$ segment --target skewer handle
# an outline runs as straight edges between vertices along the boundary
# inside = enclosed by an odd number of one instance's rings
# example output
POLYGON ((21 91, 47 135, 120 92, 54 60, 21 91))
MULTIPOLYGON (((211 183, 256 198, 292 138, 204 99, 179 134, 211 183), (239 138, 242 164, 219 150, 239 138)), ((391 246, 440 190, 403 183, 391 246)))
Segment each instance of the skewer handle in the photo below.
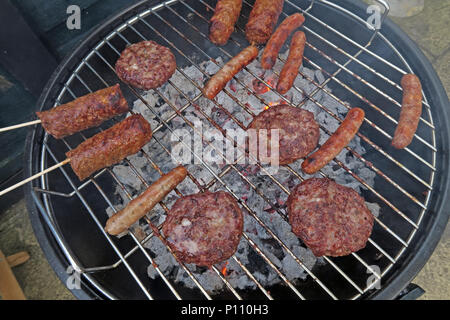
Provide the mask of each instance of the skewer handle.
POLYGON ((19 124, 6 127, 2 128, 0 128, 0 132, 3 132, 16 129, 19 128, 28 126, 41 123, 41 121, 42 120, 39 119, 35 120, 19 124))
POLYGON ((68 158, 63 161, 44 170, 32 176, 25 179, 20 182, 1 191, 0 192, 0 196, 1 196, 35 179, 49 172, 53 171, 53 170, 62 166, 70 162, 70 158, 68 158))

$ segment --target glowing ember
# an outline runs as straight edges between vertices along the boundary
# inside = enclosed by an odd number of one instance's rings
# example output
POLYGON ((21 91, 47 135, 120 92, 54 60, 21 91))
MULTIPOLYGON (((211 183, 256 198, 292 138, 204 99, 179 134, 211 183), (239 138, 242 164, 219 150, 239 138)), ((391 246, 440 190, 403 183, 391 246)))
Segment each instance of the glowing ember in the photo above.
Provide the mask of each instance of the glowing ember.
POLYGON ((226 277, 227 275, 227 267, 228 261, 226 261, 224 266, 221 271, 221 273, 224 274, 222 275, 226 277))
MULTIPOLYGON (((262 286, 272 288, 284 280, 277 275, 279 271, 296 286, 309 276, 302 266, 276 242, 261 224, 265 224, 308 269, 322 268, 323 260, 315 257, 291 231, 290 223, 283 217, 287 195, 282 189, 291 189, 298 181, 298 177, 282 167, 275 177, 281 185, 276 184, 270 177, 263 175, 259 166, 251 164, 236 164, 236 170, 232 170, 222 176, 223 181, 233 192, 260 220, 253 218, 252 214, 244 214, 244 231, 255 247, 250 242, 243 238, 232 258, 227 263, 216 264, 217 272, 188 265, 189 270, 208 293, 216 295, 221 293, 229 283, 234 289, 247 291, 257 289, 258 285, 246 273, 242 266, 246 267, 251 274, 262 286), (273 264, 268 264, 260 257, 256 247, 266 254, 273 264), (220 278, 226 278, 226 283, 220 278)), ((224 107, 225 112, 209 99, 200 99, 193 101, 199 106, 186 108, 183 112, 189 121, 199 120, 203 132, 217 129, 200 111, 212 118, 222 129, 237 129, 247 125, 252 119, 246 115, 257 115, 264 109, 277 107, 288 102, 296 106, 305 99, 298 90, 290 90, 289 94, 282 97, 274 90, 267 91, 261 98, 253 96, 253 78, 243 72, 236 75, 236 81, 229 84, 228 88, 234 99, 230 99, 226 94, 220 94, 217 98, 224 107)), ((133 110, 142 114, 155 128, 160 122, 159 117, 169 123, 173 130, 186 130, 188 134, 192 129, 182 117, 169 118, 174 111, 173 105, 184 105, 186 101, 185 93, 191 101, 201 92, 191 80, 203 83, 207 79, 198 67, 188 66, 182 70, 186 76, 177 71, 171 79, 175 86, 164 86, 160 88, 161 95, 167 99, 166 104, 161 100, 159 94, 151 90, 144 95, 145 103, 139 99, 134 102, 133 110), (156 111, 149 111, 148 104, 156 111)), ((161 272, 172 282, 186 288, 197 288, 196 284, 179 264, 158 236, 149 238, 144 247, 154 254, 154 264, 150 264, 147 269, 150 282, 159 278, 161 272)), ((194 163, 195 157, 186 166, 192 176, 199 181, 200 186, 187 178, 177 187, 181 193, 186 195, 198 192, 202 184, 215 180, 215 176, 227 172, 214 162, 208 162, 204 165, 194 163)), ((134 194, 140 194, 146 188, 127 165, 117 165, 112 168, 119 180, 134 194)), ((373 187, 376 173, 367 169, 358 159, 343 152, 337 158, 373 187)), ((335 118, 312 103, 306 103, 301 107, 314 113, 316 121, 333 133, 339 124, 335 118)), ((148 182, 159 179, 159 173, 150 166, 147 158, 139 153, 131 157, 130 161, 148 182)), ((361 192, 360 185, 350 174, 342 173, 343 169, 328 165, 323 170, 325 174, 335 178, 337 182, 361 192)), ((166 172, 171 170, 175 164, 171 161, 166 152, 159 152, 159 145, 156 150, 151 143, 143 147, 161 167, 161 171, 166 172)), ((348 109, 332 97, 325 94, 314 96, 318 103, 330 108, 330 112, 343 118, 348 109)), ((270 83, 276 83, 278 79, 276 75, 260 68, 260 61, 254 61, 246 67, 260 78, 266 91, 270 76, 275 80, 270 83)), ((163 129, 154 133, 163 146, 170 146, 175 135, 171 135, 168 130, 163 129)), ((163 207, 157 206, 151 211, 155 226, 162 224, 167 215, 163 207)), ((117 208, 124 206, 129 201, 121 187, 115 186, 115 204, 117 208)), ((306 92, 313 92, 317 87, 309 81, 297 76, 296 85, 306 92)), ((206 61, 200 64, 208 75, 217 72, 217 65, 211 61, 206 61)), ((358 136, 352 142, 352 148, 362 155, 366 152, 360 142, 358 136)), ((314 79, 318 74, 323 77, 320 71, 304 67, 302 72, 314 79)), ((307 177, 300 170, 301 160, 288 165, 303 178, 307 177)), ((164 199, 167 206, 171 208, 177 197, 173 194, 164 199)), ((222 184, 216 183, 207 188, 212 191, 217 191, 225 188, 222 184)), ((147 234, 160 232, 144 224, 141 226, 147 234)), ((377 215, 380 207, 376 203, 370 204, 377 215)), ((113 206, 108 206, 107 210, 108 216, 114 214, 113 206)), ((274 70, 281 70, 282 63, 278 60, 274 70)), ((327 139, 326 135, 321 135, 320 145, 327 139)), ((179 140, 184 140, 184 132, 179 140)))
POLYGON ((269 104, 264 107, 265 109, 266 110, 273 106, 278 105, 281 103, 279 102, 269 102, 269 104))
POLYGON ((276 83, 273 77, 269 77, 263 81, 266 81, 265 82, 263 82, 257 79, 258 78, 253 79, 252 83, 254 91, 257 94, 263 94, 271 90, 266 84, 264 84, 266 83, 271 86, 269 87, 274 87, 275 83, 276 83))
POLYGON ((235 92, 236 92, 237 88, 236 87, 236 81, 233 79, 231 79, 229 86, 232 91, 235 92))

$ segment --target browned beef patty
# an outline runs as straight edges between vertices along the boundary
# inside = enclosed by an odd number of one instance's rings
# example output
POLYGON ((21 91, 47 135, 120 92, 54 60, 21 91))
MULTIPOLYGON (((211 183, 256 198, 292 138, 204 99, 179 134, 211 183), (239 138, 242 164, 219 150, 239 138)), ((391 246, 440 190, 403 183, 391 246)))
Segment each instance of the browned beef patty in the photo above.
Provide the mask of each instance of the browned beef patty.
POLYGON ((319 126, 315 120, 313 114, 306 110, 286 105, 273 106, 257 115, 249 125, 247 129, 256 129, 258 132, 262 129, 267 129, 267 135, 268 139, 267 148, 268 156, 270 153, 271 129, 279 129, 279 161, 280 165, 288 164, 293 162, 298 159, 306 156, 317 147, 319 139, 319 126))
POLYGON ((124 82, 141 89, 147 90, 159 87, 169 79, 175 71, 176 67, 176 61, 175 57, 169 48, 160 45, 153 41, 143 41, 129 46, 122 52, 120 57, 117 61, 115 67, 118 77, 124 82))
POLYGON ((209 192, 195 194, 183 197, 178 199, 170 210, 164 223, 162 229, 168 243, 171 248, 180 260, 186 263, 193 263, 200 266, 211 266, 222 261, 226 260, 233 255, 236 250, 243 232, 243 215, 241 210, 234 198, 229 193, 222 191, 213 193, 209 192))
POLYGON ((344 256, 364 248, 373 228, 374 219, 372 214, 367 207, 363 198, 353 189, 340 185, 328 178, 313 178, 304 181, 296 186, 292 191, 287 201, 287 208, 292 231, 311 249, 315 256, 344 256))

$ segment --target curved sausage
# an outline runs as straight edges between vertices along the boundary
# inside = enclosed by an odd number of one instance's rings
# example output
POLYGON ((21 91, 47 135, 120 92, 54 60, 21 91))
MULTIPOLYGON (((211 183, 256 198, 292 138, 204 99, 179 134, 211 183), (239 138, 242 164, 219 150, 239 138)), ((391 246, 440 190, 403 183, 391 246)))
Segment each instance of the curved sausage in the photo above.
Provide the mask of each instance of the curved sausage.
POLYGON ((402 77, 401 83, 403 90, 402 106, 399 121, 393 137, 392 144, 396 149, 402 149, 408 146, 411 142, 417 129, 422 110, 422 87, 419 78, 413 74, 407 74, 402 77))
POLYGON ((97 126, 109 119, 117 115, 128 112, 128 104, 122 94, 119 84, 103 89, 97 91, 78 98, 68 103, 56 107, 46 111, 36 112, 37 116, 41 119, 41 123, 44 129, 56 139, 60 139, 86 129, 97 126))
POLYGON ((302 64, 303 59, 303 55, 306 41, 306 37, 303 31, 297 31, 293 36, 290 47, 289 55, 285 64, 284 65, 279 77, 277 85, 277 91, 282 94, 285 94, 293 85, 296 78, 298 74, 299 69, 302 64))
POLYGON ((179 166, 168 173, 162 176, 155 182, 151 185, 140 195, 136 198, 130 201, 126 207, 115 214, 108 219, 105 227, 105 231, 112 235, 117 235, 128 229, 133 224, 148 213, 151 209, 176 187, 180 183, 184 180, 187 175, 187 171, 183 166, 179 166))
POLYGON ((242 6, 242 0, 218 0, 215 9, 214 14, 210 21, 209 34, 209 38, 214 44, 219 45, 224 45, 226 44, 234 29, 235 24, 238 19, 242 6))
POLYGON ((203 92, 206 97, 212 100, 226 85, 233 77, 236 74, 257 57, 258 53, 258 49, 253 46, 249 46, 243 50, 229 61, 213 76, 209 80, 205 86, 203 92))
POLYGON ((339 127, 319 149, 308 157, 302 164, 302 170, 308 174, 312 174, 318 171, 338 155, 341 151, 353 138, 359 129, 364 119, 365 114, 363 110, 359 108, 352 108, 348 113, 346 117, 339 127))
POLYGON ((266 43, 269 39, 271 35, 281 13, 283 8, 284 0, 256 0, 254 4, 253 8, 249 16, 245 31, 246 33, 246 37, 251 44, 262 44, 266 43))
POLYGON ((303 15, 299 13, 295 13, 284 20, 278 27, 271 37, 266 46, 261 57, 261 65, 263 69, 271 69, 275 63, 279 52, 284 43, 290 34, 296 29, 302 25, 305 19, 303 15))
POLYGON ((66 155, 70 160, 70 164, 73 170, 81 181, 88 177, 93 173, 101 169, 112 165, 121 161, 128 156, 138 152, 145 144, 149 142, 152 136, 152 131, 149 123, 145 120, 143 116, 137 114, 129 117, 106 130, 99 133, 81 143, 78 147, 67 152, 66 155))

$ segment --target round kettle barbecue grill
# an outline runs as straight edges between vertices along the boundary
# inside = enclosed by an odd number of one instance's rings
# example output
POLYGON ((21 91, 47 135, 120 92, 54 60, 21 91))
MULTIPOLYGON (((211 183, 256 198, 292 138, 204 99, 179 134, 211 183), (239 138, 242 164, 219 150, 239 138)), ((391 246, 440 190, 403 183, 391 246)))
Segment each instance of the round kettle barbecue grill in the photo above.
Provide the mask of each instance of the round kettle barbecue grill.
MULTIPOLYGON (((35 234, 50 264, 64 283, 69 284, 75 273, 80 276, 80 287, 69 287, 77 298, 138 299, 387 299, 396 298, 424 265, 438 242, 448 220, 449 206, 449 119, 448 98, 432 66, 415 44, 394 24, 386 18, 389 8, 385 1, 378 1, 380 30, 367 23, 369 16, 378 13, 355 1, 286 0, 280 20, 295 12, 302 12, 306 19, 302 28, 307 37, 304 66, 319 71, 326 77, 322 83, 315 82, 316 90, 304 94, 305 100, 331 114, 316 98, 317 94, 325 94, 345 106, 357 106, 366 110, 366 119, 358 134, 367 153, 358 157, 364 166, 375 173, 375 185, 371 186, 341 163, 335 162, 364 187, 364 198, 381 206, 367 247, 346 257, 324 257, 321 262, 311 267, 289 250, 275 233, 258 218, 258 213, 237 197, 251 219, 255 219, 296 262, 296 267, 304 269, 306 277, 291 282, 274 263, 270 252, 265 252, 244 232, 242 241, 248 242, 254 253, 266 267, 275 271, 280 280, 277 284, 265 287, 253 274, 251 268, 234 255, 231 259, 241 267, 244 275, 255 284, 255 289, 241 289, 233 286, 227 279, 227 275, 215 266, 210 270, 225 286, 218 292, 208 292, 197 279, 195 267, 182 264, 178 265, 195 285, 189 288, 175 281, 172 274, 164 274, 155 262, 157 253, 146 245, 153 233, 142 235, 132 232, 121 238, 111 237, 104 232, 103 227, 107 218, 105 209, 115 210, 115 190, 120 187, 130 200, 133 195, 109 167, 82 182, 78 181, 68 167, 61 167, 26 186, 27 203, 35 234), (400 78, 407 73, 416 73, 422 81, 424 95, 422 119, 413 142, 406 150, 395 150, 390 143, 401 106, 400 78), (159 276, 151 279, 146 270, 152 264, 159 276)), ((177 70, 185 77, 189 77, 183 70, 190 66, 202 70, 202 62, 221 58, 226 61, 248 45, 243 32, 253 1, 244 0, 242 12, 231 40, 226 46, 218 48, 208 41, 208 21, 213 12, 215 1, 172 0, 163 2, 142 1, 109 19, 80 44, 59 66, 46 86, 39 100, 38 109, 44 110, 99 89, 119 82, 114 72, 114 64, 122 50, 129 44, 144 40, 153 40, 171 49, 177 60, 177 70)), ((63 154, 96 131, 92 130, 60 140, 54 139, 37 126, 29 134, 26 146, 26 175, 30 176, 65 159, 63 154)), ((128 102, 139 100, 156 116, 158 123, 152 130, 172 134, 171 121, 195 104, 203 96, 188 97, 185 106, 174 106, 160 89, 154 90, 161 104, 165 103, 174 110, 169 117, 161 118, 156 107, 146 101, 143 93, 121 84, 128 102)), ((236 166, 229 164, 219 173, 213 172, 207 163, 197 164, 212 172, 213 180, 202 185, 203 191, 216 184, 236 195, 226 178, 230 172, 239 173, 236 166)), ((151 170, 161 174, 163 164, 150 153, 143 152, 151 170)), ((170 147, 154 137, 166 156, 166 161, 171 161, 170 147)), ((127 159, 126 163, 142 183, 149 183, 127 159)), ((272 203, 256 185, 248 183, 273 208, 272 203)), ((249 71, 249 75, 270 86, 256 74, 249 71)), ((168 83, 181 91, 173 81, 168 83)), ((293 176, 301 177, 291 168, 293 176)), ((212 121, 206 114, 204 121, 212 121)))

